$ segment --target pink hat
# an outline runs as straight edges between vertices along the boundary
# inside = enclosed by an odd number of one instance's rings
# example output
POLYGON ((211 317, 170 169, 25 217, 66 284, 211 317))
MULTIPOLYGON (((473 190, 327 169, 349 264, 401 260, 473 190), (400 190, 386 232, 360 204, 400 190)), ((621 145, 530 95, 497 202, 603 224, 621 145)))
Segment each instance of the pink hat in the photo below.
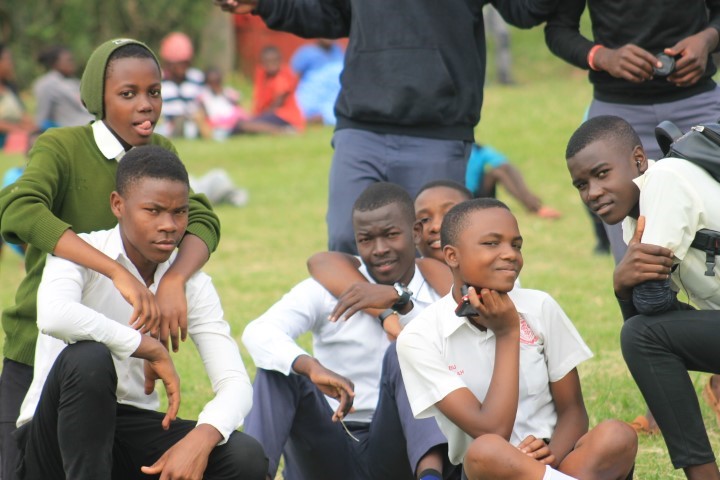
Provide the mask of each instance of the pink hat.
POLYGON ((162 40, 160 48, 160 57, 165 61, 174 63, 177 62, 190 61, 192 58, 194 53, 192 43, 190 39, 186 34, 179 32, 174 32, 169 34, 162 40))

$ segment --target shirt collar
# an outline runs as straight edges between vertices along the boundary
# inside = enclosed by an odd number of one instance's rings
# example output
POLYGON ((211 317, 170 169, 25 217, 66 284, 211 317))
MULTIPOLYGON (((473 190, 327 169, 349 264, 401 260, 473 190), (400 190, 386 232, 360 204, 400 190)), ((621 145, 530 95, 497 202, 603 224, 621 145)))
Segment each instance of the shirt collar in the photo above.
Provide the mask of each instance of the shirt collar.
MULTIPOLYGON (((477 333, 483 335, 493 336, 495 334, 489 329, 484 332, 480 330, 469 321, 467 317, 459 317, 454 313, 457 304, 452 294, 452 287, 451 291, 437 302, 437 305, 440 309, 443 321, 442 328, 442 332, 443 338, 448 338, 464 325, 468 328, 477 333)), ((513 301, 518 314, 522 318, 526 318, 528 311, 523 304, 522 299, 523 298, 522 289, 517 286, 507 293, 513 301)))
MULTIPOLYGON (((120 226, 116 225, 111 231, 109 237, 103 250, 106 255, 122 264, 134 275, 142 280, 137 269, 128 256, 124 247, 120 231, 120 226)), ((169 268, 176 255, 177 252, 174 252, 168 260, 157 265, 152 285, 157 286, 161 278, 169 268)))
POLYGON ((123 146, 102 120, 98 120, 92 123, 93 134, 95 142, 104 157, 109 160, 114 159, 119 162, 126 152, 123 146))

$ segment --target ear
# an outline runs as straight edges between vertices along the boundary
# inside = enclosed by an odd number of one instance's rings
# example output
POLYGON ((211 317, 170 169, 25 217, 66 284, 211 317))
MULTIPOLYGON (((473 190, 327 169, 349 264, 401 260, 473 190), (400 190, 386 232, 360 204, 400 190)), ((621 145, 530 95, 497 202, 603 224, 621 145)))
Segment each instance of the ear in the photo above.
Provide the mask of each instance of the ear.
POLYGON ((642 145, 638 145, 633 148, 632 157, 633 161, 637 169, 639 174, 643 173, 647 170, 648 164, 648 159, 646 154, 642 145))
POLYGON ((422 240, 422 234, 423 228, 422 224, 418 219, 413 225, 413 240, 415 245, 419 245, 422 240))
POLYGON ((450 268, 453 269, 457 268, 459 265, 459 254, 458 250, 455 246, 451 245, 447 245, 443 248, 443 252, 445 259, 445 261, 450 268))
POLYGON ((113 191, 110 196, 110 201, 111 209, 114 215, 119 220, 121 219, 124 213, 124 200, 120 194, 117 191, 113 191))

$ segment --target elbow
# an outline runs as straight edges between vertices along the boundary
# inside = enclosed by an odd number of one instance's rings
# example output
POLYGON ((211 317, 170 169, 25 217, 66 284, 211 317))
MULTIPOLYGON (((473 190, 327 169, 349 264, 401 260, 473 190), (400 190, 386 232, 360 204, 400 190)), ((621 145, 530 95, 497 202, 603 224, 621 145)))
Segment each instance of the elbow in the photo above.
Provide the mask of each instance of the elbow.
POLYGON ((42 333, 59 339, 68 342, 69 340, 65 323, 65 319, 71 318, 71 313, 67 305, 56 301, 38 302, 37 309, 37 322, 38 330, 42 333))

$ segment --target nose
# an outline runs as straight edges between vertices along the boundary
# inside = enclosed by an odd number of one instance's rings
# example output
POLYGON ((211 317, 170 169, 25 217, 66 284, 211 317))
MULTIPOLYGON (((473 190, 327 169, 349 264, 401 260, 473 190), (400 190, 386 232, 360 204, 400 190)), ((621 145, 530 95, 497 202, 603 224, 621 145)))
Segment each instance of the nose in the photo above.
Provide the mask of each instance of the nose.
POLYGON ((170 212, 165 212, 159 216, 158 230, 162 232, 173 233, 178 230, 178 224, 174 215, 170 212))
POLYGON ((149 96, 147 95, 139 95, 138 98, 138 102, 137 107, 138 111, 143 112, 145 112, 152 111, 153 107, 153 105, 149 96))
POLYGON ((429 226, 429 231, 432 233, 437 233, 440 231, 442 219, 440 216, 436 216, 432 218, 432 219, 429 226))
POLYGON ((388 244, 384 238, 380 237, 374 240, 373 246, 373 250, 372 252, 374 256, 379 257, 383 257, 389 252, 389 248, 388 244))
POLYGON ((501 250, 501 258, 506 261, 516 263, 521 256, 521 252, 510 243, 504 243, 501 250))
POLYGON ((589 181, 587 190, 586 195, 587 198, 585 203, 588 203, 588 201, 593 201, 598 199, 602 195, 603 191, 602 187, 599 182, 593 181, 589 181))

